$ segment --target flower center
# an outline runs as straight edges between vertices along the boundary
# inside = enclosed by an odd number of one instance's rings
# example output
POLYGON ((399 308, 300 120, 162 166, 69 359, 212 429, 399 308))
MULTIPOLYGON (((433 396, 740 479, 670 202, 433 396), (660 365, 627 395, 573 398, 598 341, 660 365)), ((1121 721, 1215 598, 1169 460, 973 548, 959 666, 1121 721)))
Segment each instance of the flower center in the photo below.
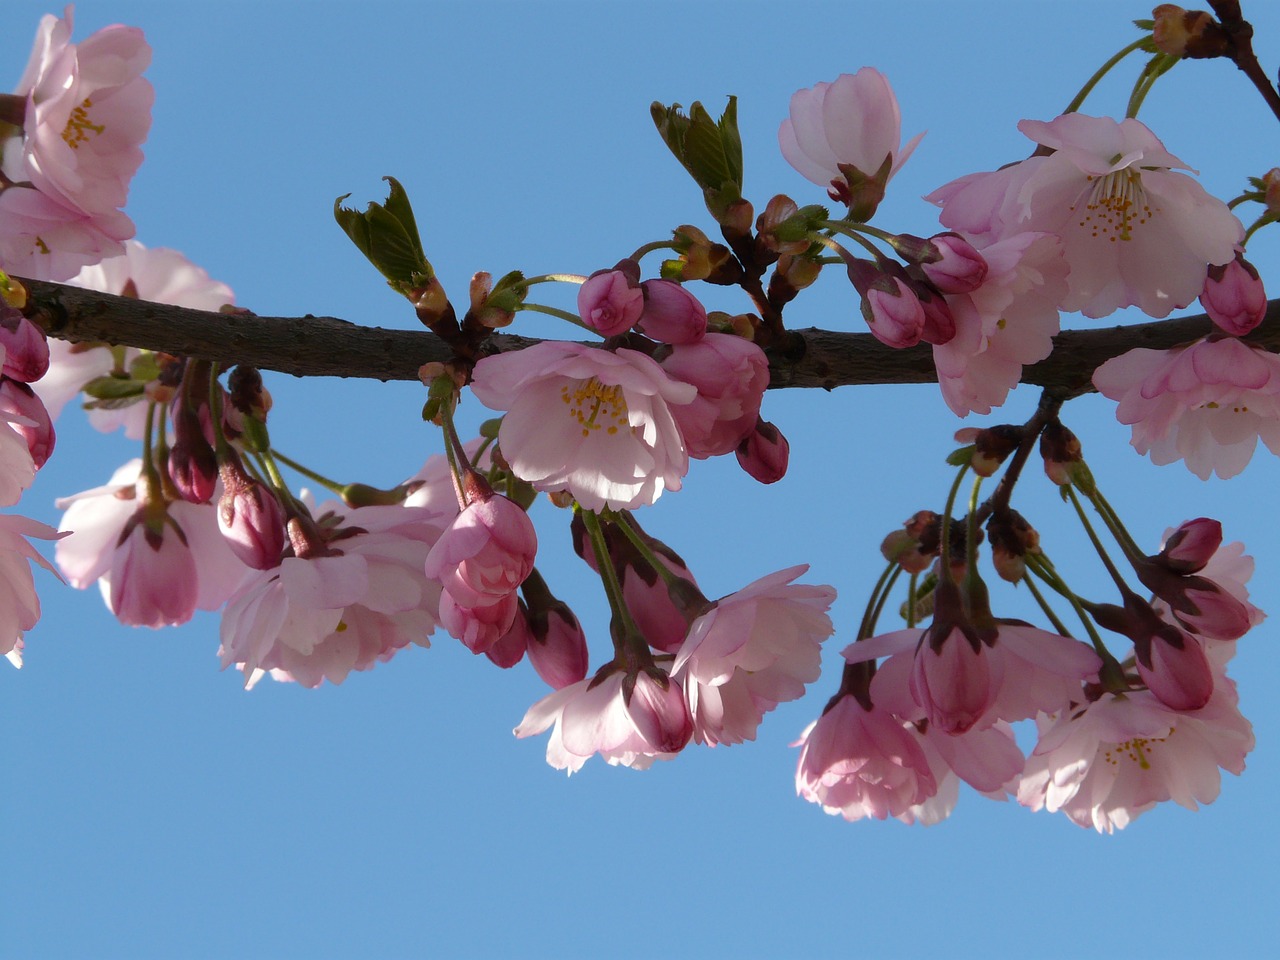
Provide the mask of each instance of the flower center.
POLYGON ((616 434, 619 428, 628 425, 628 409, 620 385, 605 385, 593 377, 587 380, 567 383, 561 388, 562 401, 567 405, 569 414, 580 425, 583 437, 587 437, 594 431, 603 430, 610 435, 616 434))
POLYGON ((89 139, 89 134, 100 135, 105 131, 105 125, 91 123, 88 110, 92 105, 91 99, 87 98, 72 110, 62 134, 64 141, 74 150, 89 139))
MULTIPOLYGON (((1140 173, 1126 167, 1101 177, 1088 176, 1087 180, 1093 185, 1084 208, 1084 215, 1077 226, 1090 230, 1092 238, 1104 237, 1110 242, 1131 240, 1133 227, 1147 223, 1153 214, 1141 182, 1140 173)), ((1078 203, 1071 210, 1079 210, 1078 203)))
POLYGON ((1153 747, 1165 743, 1177 730, 1174 726, 1165 737, 1155 738, 1136 737, 1122 743, 1115 744, 1103 753, 1103 760, 1114 767, 1124 760, 1129 760, 1135 763, 1143 770, 1148 770, 1152 767, 1149 757, 1153 747))

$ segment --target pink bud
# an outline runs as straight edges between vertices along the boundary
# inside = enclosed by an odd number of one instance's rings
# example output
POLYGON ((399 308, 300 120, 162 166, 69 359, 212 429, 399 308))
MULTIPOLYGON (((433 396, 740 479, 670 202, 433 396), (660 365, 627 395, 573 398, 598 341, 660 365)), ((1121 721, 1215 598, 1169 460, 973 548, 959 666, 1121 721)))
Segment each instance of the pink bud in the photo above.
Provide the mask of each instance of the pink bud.
POLYGON ((546 611, 540 619, 533 617, 527 647, 530 663, 544 682, 556 689, 561 689, 585 678, 588 666, 588 649, 585 635, 577 619, 567 605, 556 600, 546 611))
POLYGON ((578 310, 583 322, 605 337, 626 333, 639 320, 644 309, 644 296, 642 291, 628 275, 619 269, 594 273, 583 283, 578 292, 578 310))
POLYGON ((526 609, 520 602, 511 626, 506 633, 485 650, 485 654, 494 664, 503 669, 511 669, 523 659, 526 649, 532 642, 532 635, 526 609))
POLYGON ((953 627, 937 647, 926 638, 916 654, 908 687, 914 700, 925 710, 930 722, 949 734, 959 734, 971 729, 993 704, 995 692, 999 689, 999 677, 992 677, 992 658, 985 657, 982 645, 976 651, 970 639, 959 627, 953 627))
POLYGON ((929 239, 941 256, 938 260, 920 263, 921 269, 938 290, 945 294, 962 294, 969 293, 981 286, 988 272, 988 265, 985 259, 973 246, 955 233, 941 233, 929 239))
POLYGON ((668 676, 665 688, 647 673, 640 673, 637 678, 626 709, 640 736, 658 752, 673 753, 682 749, 693 736, 693 724, 681 686, 676 680, 668 676))
POLYGON ((3 374, 15 380, 29 383, 40 379, 47 372, 49 365, 49 350, 44 332, 19 312, 0 303, 0 353, 3 357, 3 374))
POLYGON ((187 622, 193 616, 198 598, 198 577, 195 559, 181 529, 167 517, 162 507, 156 512, 150 504, 141 506, 126 526, 112 556, 109 577, 108 605, 119 621, 126 625, 156 628, 187 622))
POLYGON ((36 469, 42 467, 54 449, 56 437, 52 422, 41 400, 26 384, 4 377, 0 381, 0 411, 23 418, 31 423, 8 421, 8 425, 25 440, 36 469))
POLYGON ((1198 573, 1207 564, 1222 543, 1222 527, 1219 521, 1208 518, 1197 518, 1183 523, 1167 538, 1157 559, 1174 572, 1182 574, 1198 573))
POLYGON ((1176 619, 1196 634, 1216 640, 1236 640, 1246 633, 1253 626, 1248 606, 1211 581, 1197 576, 1187 577, 1188 585, 1180 598, 1165 598, 1173 609, 1176 619))
POLYGON ((224 491, 218 505, 217 515, 219 528, 227 544, 239 560, 255 570, 272 570, 280 564, 286 538, 285 516, 282 507, 273 493, 260 482, 241 473, 235 478, 225 466, 221 472, 224 480, 224 491))
POLYGON ((440 623, 450 635, 458 639, 474 653, 483 653, 500 640, 510 629, 518 610, 518 599, 515 593, 509 593, 490 606, 462 607, 454 599, 448 591, 442 591, 440 603, 440 623))
POLYGON ((1243 336, 1259 325, 1266 314, 1267 300, 1263 284, 1256 269, 1238 251, 1235 259, 1224 265, 1210 265, 1199 301, 1209 316, 1219 328, 1235 336, 1243 336))
POLYGON ((469 606, 486 606, 513 592, 531 571, 537 547, 536 532, 525 511, 507 497, 489 493, 486 498, 473 500, 456 518, 431 549, 425 563, 426 576, 439 581, 458 604, 469 606))
POLYGON ((1138 673, 1151 692, 1168 707, 1177 710, 1196 710, 1206 706, 1215 688, 1212 671, 1200 640, 1186 632, 1170 627, 1167 632, 1169 636, 1162 634, 1151 637, 1149 653, 1150 666, 1146 665, 1142 656, 1136 657, 1138 673))
POLYGON ((761 483, 770 484, 778 481, 786 474, 789 460, 789 444, 781 432, 771 423, 759 419, 753 432, 739 444, 735 451, 739 464, 745 472, 761 483))
POLYGON ((706 333, 707 321, 706 310, 700 302, 680 284, 667 280, 647 280, 641 284, 645 299, 644 310, 636 328, 650 338, 669 344, 691 344, 700 341, 706 333))
POLYGON ((940 346, 950 342, 956 336, 956 323, 950 308, 945 298, 928 290, 917 290, 918 296, 924 315, 924 324, 920 334, 920 339, 928 343, 940 346))

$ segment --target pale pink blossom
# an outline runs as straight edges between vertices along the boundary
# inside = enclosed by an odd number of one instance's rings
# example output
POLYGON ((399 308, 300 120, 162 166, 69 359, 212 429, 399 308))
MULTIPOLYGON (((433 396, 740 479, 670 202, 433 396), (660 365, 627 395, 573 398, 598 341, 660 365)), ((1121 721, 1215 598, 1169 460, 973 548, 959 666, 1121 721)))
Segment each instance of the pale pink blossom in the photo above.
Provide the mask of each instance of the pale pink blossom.
POLYGON ((273 570, 255 571, 228 602, 222 616, 220 657, 224 668, 233 664, 244 673, 249 688, 264 674, 316 688, 325 680, 340 684, 351 670, 367 670, 412 643, 426 647, 439 618, 440 586, 422 575, 426 556, 441 531, 433 511, 399 506, 374 506, 351 509, 333 504, 318 512, 325 530, 351 532, 334 538, 312 557, 288 556, 273 570))
POLYGON ((946 298, 955 322, 955 336, 946 343, 933 346, 934 361, 944 399, 955 414, 964 416, 973 411, 984 415, 1004 403, 1009 391, 1021 381, 1023 367, 1046 358, 1053 349, 1053 337, 1060 331, 1057 305, 1066 291, 1067 268, 1057 238, 1045 233, 1019 233, 980 248, 988 268, 984 283, 967 293, 946 298))
POLYGON ((1246 610, 1250 626, 1256 626, 1266 619, 1266 614, 1250 602, 1247 584, 1253 574, 1255 565, 1253 557, 1244 553, 1245 545, 1237 540, 1223 544, 1218 548, 1199 572, 1202 577, 1243 604, 1246 610))
POLYGON ((149 131, 154 90, 141 75, 151 61, 151 51, 139 29, 118 25, 105 27, 77 44, 71 43, 72 9, 69 5, 61 19, 48 14, 41 22, 31 57, 15 93, 27 97, 22 144, 5 150, 5 171, 13 181, 30 181, 39 191, 67 208, 85 214, 109 213, 125 206, 129 183, 143 159, 140 146, 149 131), (20 160, 22 175, 14 175, 20 160))
POLYGON ((1062 309, 1100 318, 1131 304, 1158 319, 1192 303, 1201 292, 1206 266, 1232 261, 1244 229, 1225 204, 1207 194, 1194 179, 1174 169, 1190 169, 1168 151, 1147 127, 1132 117, 1122 121, 1073 113, 1046 122, 1023 120, 1018 129, 1035 142, 1054 151, 1048 156, 1034 156, 1006 170, 969 176, 945 185, 927 198, 943 207, 941 222, 952 230, 999 239, 1027 230, 1059 235, 1070 270, 1062 309))
POLYGON ((448 591, 441 593, 439 603, 439 623, 449 635, 461 641, 468 649, 477 654, 486 652, 509 632, 519 612, 519 598, 514 592, 499 597, 489 603, 482 603, 469 606, 460 604, 448 591))
POLYGON ((694 386, 672 380, 655 361, 636 351, 621 349, 615 352, 564 342, 545 342, 526 349, 484 358, 475 367, 471 388, 482 404, 506 411, 499 434, 499 447, 514 473, 541 491, 568 491, 586 510, 629 509, 654 502, 666 490, 678 490, 688 467, 688 451, 669 406, 692 404, 697 392, 694 386))
POLYGON ((853 695, 844 695, 804 730, 797 744, 801 749, 796 775, 796 794, 821 806, 826 813, 840 815, 850 822, 869 817, 883 820, 890 816, 915 818, 917 810, 938 792, 938 784, 916 733, 887 711, 878 708, 866 709, 853 695))
POLYGON ((1146 690, 1103 695, 1099 700, 1038 720, 1041 740, 1029 758, 1017 792, 1018 801, 1034 810, 1062 811, 1076 824, 1109 833, 1127 826, 1133 819, 1163 801, 1172 800, 1192 810, 1217 798, 1221 785, 1220 768, 1239 775, 1255 742, 1251 725, 1238 711, 1234 686, 1224 677, 1220 677, 1211 700, 1202 709, 1186 712, 1171 709, 1146 690))
POLYGON ((526 512, 512 501, 500 495, 491 494, 472 502, 457 516, 432 547, 425 561, 425 572, 428 577, 439 581, 455 602, 467 606, 488 605, 515 591, 532 569, 537 547, 536 533, 526 512))
POLYGON ((1261 439, 1273 453, 1280 454, 1280 357, 1232 337, 1196 341, 1188 347, 1171 350, 1135 349, 1105 362, 1093 373, 1093 383, 1102 394, 1117 402, 1116 419, 1132 427, 1131 445, 1141 454, 1149 454, 1155 464, 1167 464, 1182 459, 1193 473, 1205 480, 1215 471, 1224 480, 1243 471, 1261 439))
POLYGON ((1202 292, 1199 299, 1206 312, 1219 328, 1235 336, 1243 336, 1258 326, 1264 318, 1267 310, 1267 299, 1264 286, 1255 267, 1237 251, 1236 258, 1223 265, 1213 265, 1209 267, 1202 292))
POLYGON ((14 186, 0 190, 0 264, 8 272, 35 279, 65 281, 86 266, 123 252, 122 241, 134 235, 134 225, 126 215, 117 211, 88 215, 66 208, 33 188, 14 186))
POLYGON ((603 336, 608 337, 628 332, 640 318, 645 307, 644 294, 640 287, 622 270, 615 269, 592 274, 579 289, 577 301, 579 314, 585 324, 603 336))
POLYGON ((698 390, 697 398, 688 406, 678 405, 671 408, 684 436, 691 457, 701 459, 729 453, 754 431, 765 390, 769 382, 768 362, 762 350, 753 343, 735 335, 709 333, 698 343, 673 347, 671 354, 661 362, 664 370, 675 379, 694 385, 698 390))
POLYGON ((50 418, 39 398, 28 385, 5 377, 0 379, 0 415, 8 416, 7 424, 20 435, 26 443, 34 465, 37 470, 46 463, 53 450, 56 440, 56 435, 50 418))
POLYGON ((640 284, 644 297, 644 308, 636 327, 638 331, 651 338, 667 344, 695 344, 706 334, 707 320, 706 310, 697 298, 682 285, 673 281, 661 279, 651 279, 640 284))
POLYGON ((26 417, 0 408, 0 506, 9 506, 17 503, 23 493, 34 481, 36 467, 25 432, 35 425, 26 417))
POLYGON ((196 561, 183 528, 170 518, 164 504, 142 504, 137 507, 125 525, 112 552, 110 569, 102 577, 110 589, 105 595, 108 606, 122 624, 155 628, 185 623, 192 618, 197 605, 199 581, 196 561))
POLYGON ((40 605, 31 571, 30 563, 35 562, 57 575, 54 567, 31 546, 27 538, 57 540, 59 533, 45 524, 21 516, 0 514, 0 655, 4 656, 16 667, 21 668, 24 645, 23 633, 34 627, 40 616, 40 605))
POLYGON ((885 185, 909 157, 923 134, 902 145, 899 107, 887 79, 875 68, 863 67, 855 74, 843 74, 832 82, 822 82, 791 95, 789 117, 782 122, 779 132, 780 147, 786 160, 807 179, 827 189, 832 199, 849 204, 862 220, 868 219, 884 193, 885 185))
POLYGON ((697 742, 715 745, 753 740, 764 714, 779 704, 803 697, 805 685, 819 678, 822 642, 835 630, 826 612, 835 598, 834 588, 793 583, 809 566, 799 565, 768 575, 719 600, 693 622, 671 668, 672 676, 680 680, 685 690, 697 742))
POLYGON ((552 728, 547 748, 547 763, 572 775, 593 755, 598 754, 610 764, 647 769, 655 759, 670 760, 690 741, 693 727, 679 682, 669 678, 665 687, 646 673, 637 674, 630 698, 624 694, 625 673, 615 671, 599 682, 585 679, 557 690, 533 705, 514 732, 518 739, 536 735, 552 728))

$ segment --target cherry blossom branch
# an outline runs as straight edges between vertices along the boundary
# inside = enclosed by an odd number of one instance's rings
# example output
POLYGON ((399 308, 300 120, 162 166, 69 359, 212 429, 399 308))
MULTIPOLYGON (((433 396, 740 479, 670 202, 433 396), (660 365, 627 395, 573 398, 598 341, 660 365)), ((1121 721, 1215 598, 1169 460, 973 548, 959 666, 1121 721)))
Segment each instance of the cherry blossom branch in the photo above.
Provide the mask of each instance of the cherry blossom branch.
POLYGON ((1210 4, 1230 42, 1230 58, 1259 91, 1276 117, 1280 120, 1280 93, 1272 83, 1256 57, 1252 46, 1253 26, 1243 18, 1238 0, 1210 0, 1210 4))
MULTIPOLYGON (((333 317, 265 317, 248 314, 218 314, 116 296, 53 283, 23 279, 30 294, 24 313, 52 336, 74 342, 105 342, 214 361, 227 365, 242 363, 297 376, 327 376, 416 381, 421 364, 452 359, 449 345, 429 332, 366 327, 333 317)), ((834 388, 841 385, 936 383, 931 349, 924 345, 903 350, 889 348, 869 334, 808 328, 796 331, 787 348, 770 350, 771 388, 834 388)), ((1051 357, 1024 369, 1022 382, 1043 387, 1064 399, 1092 391, 1091 374, 1102 362, 1135 348, 1168 349, 1207 335, 1213 326, 1204 314, 1173 319, 1090 330, 1069 330, 1058 334, 1051 357)), ((1280 298, 1269 302, 1265 320, 1245 340, 1280 353, 1280 298)), ((487 342, 491 352, 508 352, 536 344, 538 339, 495 333, 487 342)))

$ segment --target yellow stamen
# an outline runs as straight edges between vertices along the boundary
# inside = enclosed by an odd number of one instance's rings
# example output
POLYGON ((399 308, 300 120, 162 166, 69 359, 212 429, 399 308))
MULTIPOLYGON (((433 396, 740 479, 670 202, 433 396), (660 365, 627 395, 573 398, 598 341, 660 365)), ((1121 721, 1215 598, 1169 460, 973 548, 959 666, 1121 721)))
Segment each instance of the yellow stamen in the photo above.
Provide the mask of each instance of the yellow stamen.
POLYGON ((89 117, 88 110, 92 105, 91 99, 87 98, 81 104, 72 110, 62 134, 64 141, 73 149, 79 149, 80 145, 88 140, 90 134, 99 135, 104 132, 106 126, 92 123, 89 117))
POLYGON ((587 380, 567 383, 561 389, 561 399, 568 407, 568 412, 581 427, 583 437, 588 437, 592 431, 603 429, 610 435, 616 434, 620 427, 628 426, 628 410, 622 389, 619 385, 604 385, 594 377, 587 380))
POLYGON ((1086 177, 1094 185, 1085 204, 1083 218, 1077 221, 1077 226, 1089 229, 1093 238, 1104 237, 1110 242, 1132 240, 1134 228, 1147 223, 1154 216, 1138 172, 1129 167, 1098 177, 1086 177))

